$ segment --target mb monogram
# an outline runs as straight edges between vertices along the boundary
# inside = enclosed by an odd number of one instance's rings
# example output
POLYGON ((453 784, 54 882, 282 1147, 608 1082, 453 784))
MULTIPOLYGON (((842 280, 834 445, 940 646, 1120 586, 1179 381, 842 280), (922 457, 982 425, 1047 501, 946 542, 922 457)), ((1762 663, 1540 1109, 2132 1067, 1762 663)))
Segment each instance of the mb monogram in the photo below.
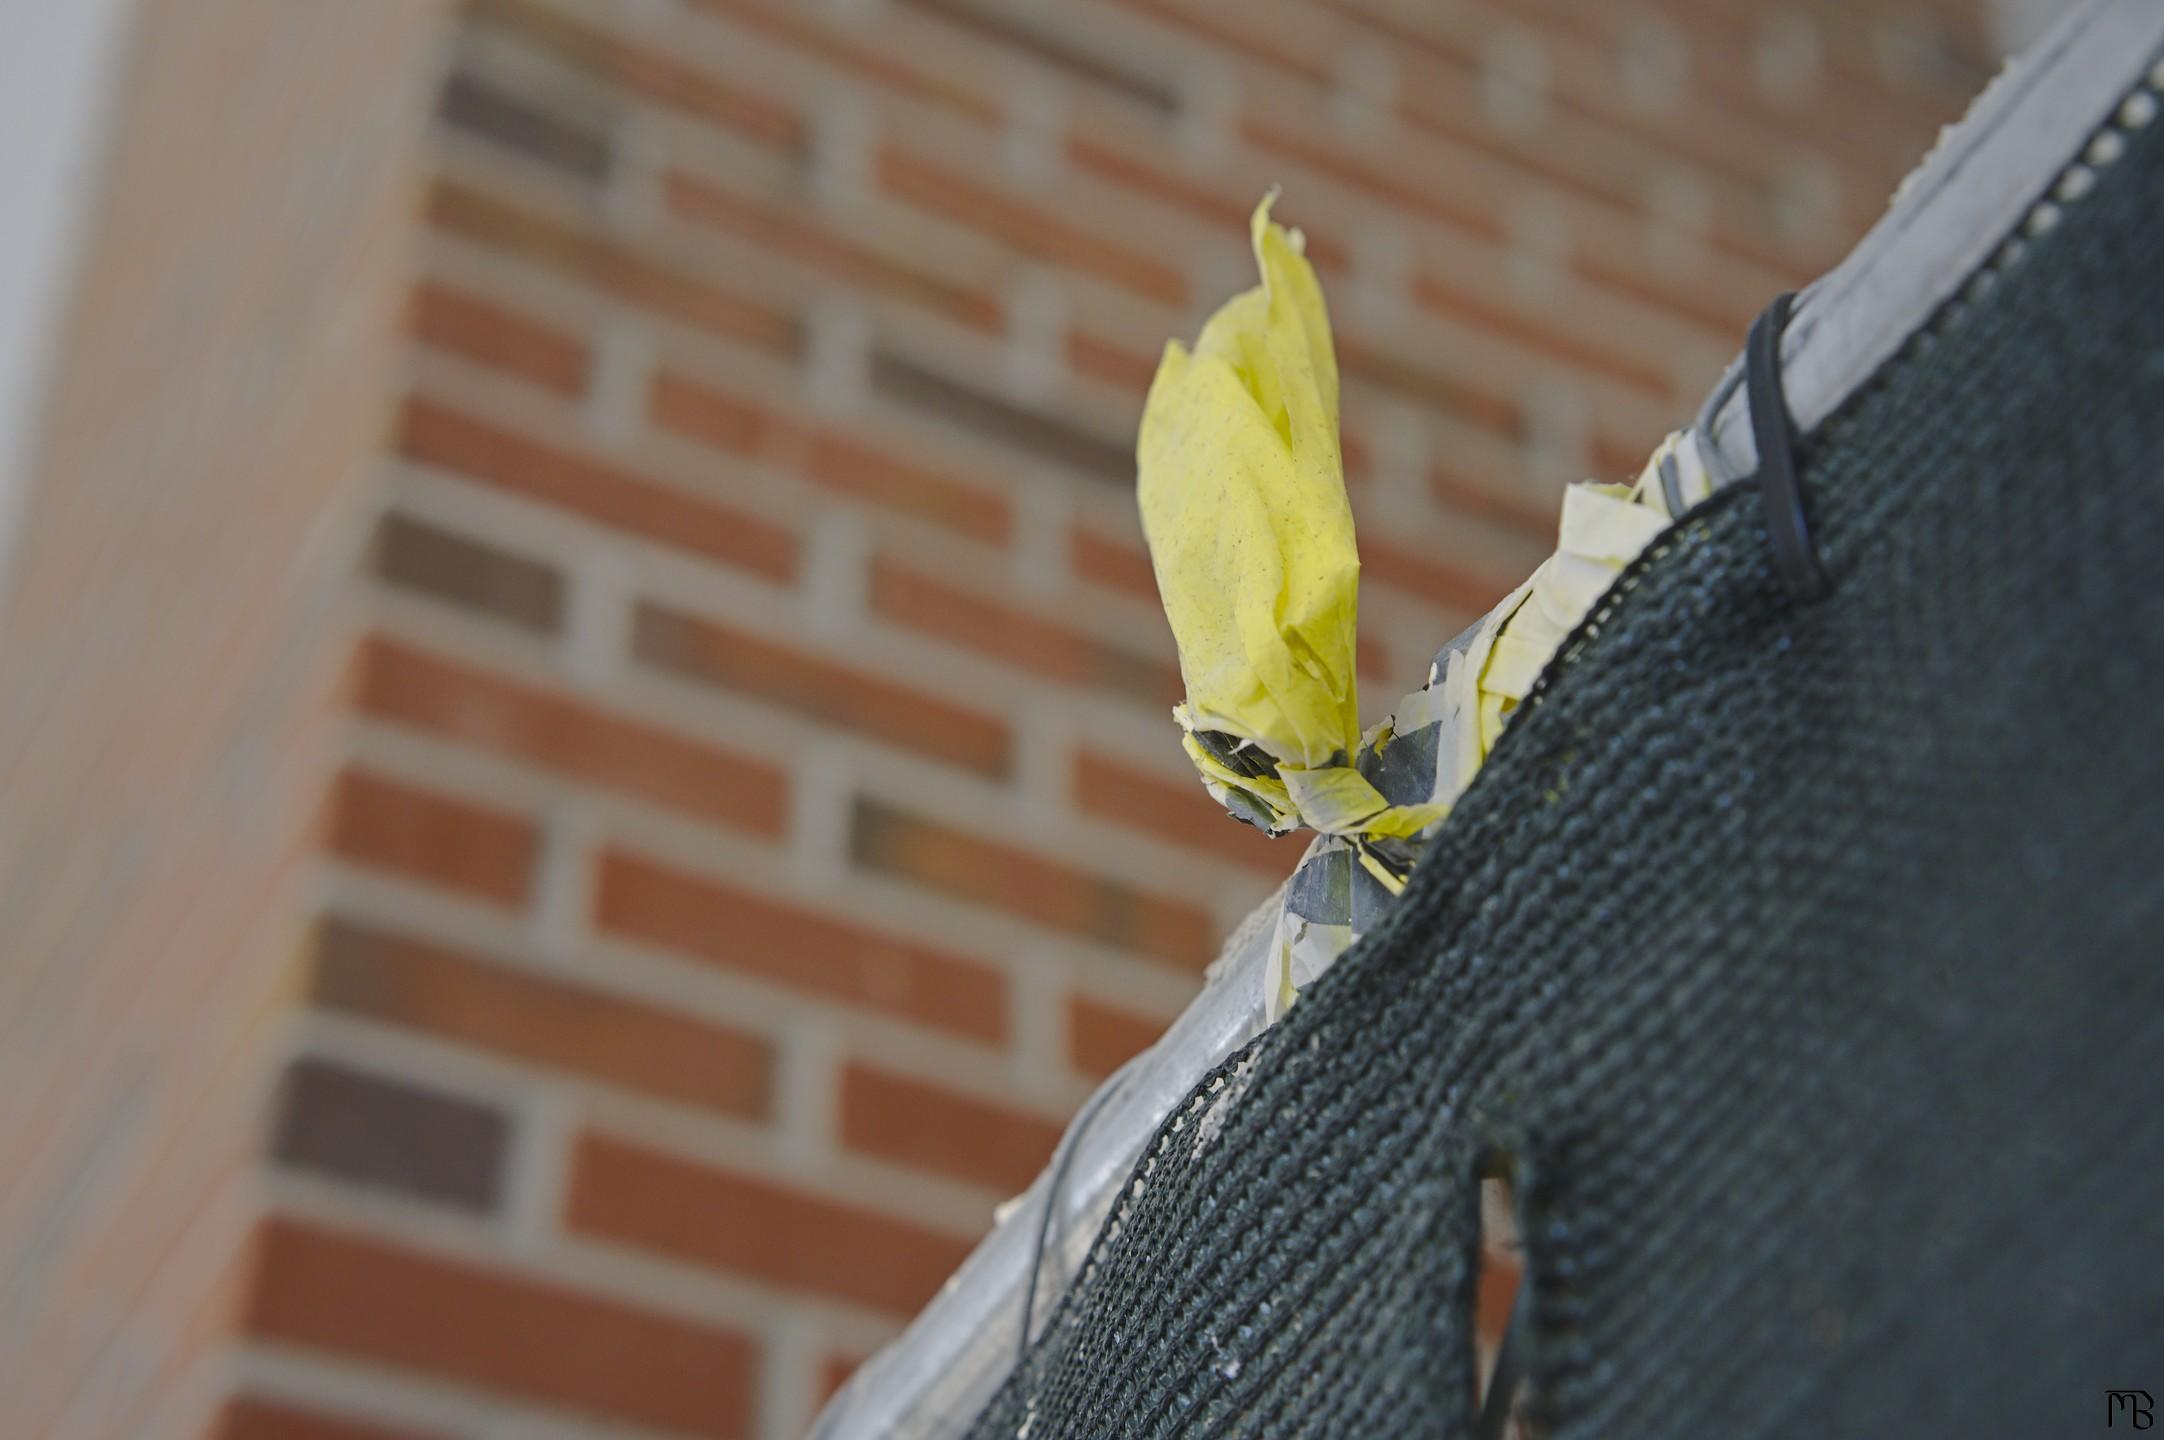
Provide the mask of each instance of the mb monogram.
POLYGON ((2123 1416, 2128 1420, 2130 1429, 2147 1430, 2153 1426, 2152 1401, 2149 1392, 2142 1390, 2123 1389, 2106 1391, 2106 1428, 2115 1428, 2123 1416))

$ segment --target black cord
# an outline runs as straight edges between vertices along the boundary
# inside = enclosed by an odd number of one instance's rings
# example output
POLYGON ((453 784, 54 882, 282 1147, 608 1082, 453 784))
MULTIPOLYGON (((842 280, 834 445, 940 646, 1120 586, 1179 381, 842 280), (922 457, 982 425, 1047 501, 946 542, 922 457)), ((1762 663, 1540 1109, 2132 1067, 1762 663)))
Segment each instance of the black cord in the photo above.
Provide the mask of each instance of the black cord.
POLYGON ((1794 296, 1792 292, 1780 294, 1753 323, 1746 345, 1744 383, 1759 465, 1758 478, 1767 530, 1781 582, 1793 598, 1806 604, 1824 598, 1831 588, 1812 541, 1795 459, 1795 437, 1783 390, 1780 351, 1794 296))
POLYGON ((1066 1175, 1084 1132, 1106 1102, 1123 1086, 1134 1062, 1131 1058, 1092 1095, 1060 1141, 1047 1184, 1023 1298, 1017 1356, 1017 1365, 1027 1360, 1034 1314, 1034 1302, 1053 1217, 1066 1175))

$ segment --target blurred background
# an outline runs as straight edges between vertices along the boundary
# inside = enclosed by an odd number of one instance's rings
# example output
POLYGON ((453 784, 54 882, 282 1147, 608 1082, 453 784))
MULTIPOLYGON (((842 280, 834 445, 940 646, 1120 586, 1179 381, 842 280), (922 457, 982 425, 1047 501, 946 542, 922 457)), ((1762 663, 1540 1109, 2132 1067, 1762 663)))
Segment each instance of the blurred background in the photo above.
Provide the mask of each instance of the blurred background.
POLYGON ((1195 783, 1166 712, 1180 688, 1131 500, 1132 432, 1158 351, 1251 277, 1246 217, 1273 182, 1319 267, 1339 332, 1349 473, 1365 565, 1362 676, 1370 720, 1423 679, 1428 656, 1548 554, 1565 481, 1624 478, 1695 406, 1766 300, 1837 262, 1935 135, 2054 5, 1954 0, 1269 0, 468 0, 11 1, 0 41, 0 833, 0 1437, 355 1440, 686 1435, 792 1440, 851 1367, 898 1330, 1047 1158, 1067 1114, 1192 996, 1222 934, 1289 869, 1298 848, 1231 824, 1195 783))

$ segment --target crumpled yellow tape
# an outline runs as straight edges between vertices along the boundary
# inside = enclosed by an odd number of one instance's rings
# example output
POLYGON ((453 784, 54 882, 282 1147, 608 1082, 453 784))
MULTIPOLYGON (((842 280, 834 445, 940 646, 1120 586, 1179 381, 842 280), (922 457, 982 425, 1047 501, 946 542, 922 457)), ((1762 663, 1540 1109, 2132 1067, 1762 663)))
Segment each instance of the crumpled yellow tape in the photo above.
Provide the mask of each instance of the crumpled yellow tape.
POLYGON ((1263 283, 1225 303, 1207 322, 1192 351, 1169 341, 1147 399, 1138 444, 1140 509, 1158 583, 1176 641, 1187 699, 1175 712, 1205 782, 1238 813, 1276 834, 1303 825, 1328 833, 1413 834, 1432 817, 1397 813, 1350 764, 1360 742, 1355 672, 1358 560, 1339 441, 1339 384, 1327 311, 1301 235, 1269 220, 1275 190, 1254 211, 1250 238, 1263 283), (1258 748, 1269 764, 1240 770, 1216 760, 1193 737, 1211 731, 1258 748))
POLYGON ((1338 380, 1327 314, 1301 236, 1269 221, 1273 192, 1253 213, 1251 240, 1264 283, 1226 302, 1206 324, 1193 352, 1169 341, 1145 406, 1138 447, 1140 508, 1159 587, 1176 638, 1193 726, 1256 741, 1278 762, 1314 769, 1348 752, 1358 736, 1353 658, 1358 562, 1338 440, 1338 380))
MULTIPOLYGON (((1406 865, 1474 777, 1556 650, 1618 576, 1675 518, 1672 513, 1710 493, 1710 480, 1689 437, 1669 436, 1633 485, 1579 484, 1564 493, 1557 551, 1441 656, 1425 684, 1364 736, 1359 730, 1355 674, 1358 562, 1338 440, 1338 379, 1327 312, 1301 236, 1269 221, 1274 191, 1255 209, 1250 236, 1263 283, 1229 301, 1206 324, 1192 352, 1169 342, 1145 408, 1138 450, 1142 521, 1179 654, 1187 698, 1175 711, 1185 747, 1210 791, 1236 816, 1276 834, 1304 826, 1319 832, 1301 864, 1347 851, 1392 893, 1403 887, 1406 865), (1435 725, 1437 764, 1426 795, 1394 805, 1356 767, 1394 741, 1435 725)), ((1345 924, 1313 922, 1288 910, 1282 915, 1266 1000, 1273 1015, 1356 937, 1345 924)))

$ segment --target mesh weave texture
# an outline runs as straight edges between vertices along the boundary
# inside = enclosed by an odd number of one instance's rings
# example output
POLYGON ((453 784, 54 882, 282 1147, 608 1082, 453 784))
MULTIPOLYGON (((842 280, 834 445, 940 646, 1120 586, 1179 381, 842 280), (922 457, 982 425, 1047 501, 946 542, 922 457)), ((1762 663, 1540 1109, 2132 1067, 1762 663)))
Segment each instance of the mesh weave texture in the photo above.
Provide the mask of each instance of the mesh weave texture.
POLYGON ((2164 1387, 2164 665, 2164 270, 2155 257, 2164 125, 2151 125, 2019 265, 1912 345, 1807 442, 1799 459, 1833 596, 1799 607, 1778 588, 1756 492, 1735 486, 1690 514, 1619 584, 1557 661, 1441 834, 1396 913, 1166 1124, 1044 1335, 969 1433, 990 1437, 1453 1437, 1471 1428, 1479 1168, 1502 1156, 1515 1174, 1527 1253, 1532 1420, 1551 1436, 2041 1435, 2098 1429, 2108 1387, 2164 1387))

